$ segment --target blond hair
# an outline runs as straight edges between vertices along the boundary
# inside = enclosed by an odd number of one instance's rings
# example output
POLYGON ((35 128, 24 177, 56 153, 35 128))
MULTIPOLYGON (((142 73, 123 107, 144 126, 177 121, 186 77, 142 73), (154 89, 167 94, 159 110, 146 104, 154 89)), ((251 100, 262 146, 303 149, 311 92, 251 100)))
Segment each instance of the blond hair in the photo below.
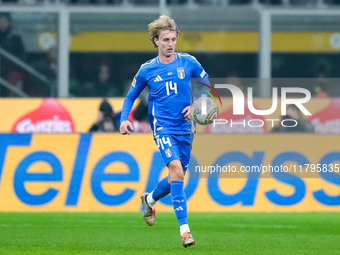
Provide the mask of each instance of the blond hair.
POLYGON ((161 15, 157 20, 155 20, 148 25, 148 31, 150 35, 150 40, 154 45, 155 48, 157 48, 157 46, 154 41, 154 39, 158 39, 159 38, 159 34, 161 30, 167 30, 176 32, 177 36, 181 35, 180 34, 180 31, 177 26, 174 20, 169 17, 165 15, 161 15))

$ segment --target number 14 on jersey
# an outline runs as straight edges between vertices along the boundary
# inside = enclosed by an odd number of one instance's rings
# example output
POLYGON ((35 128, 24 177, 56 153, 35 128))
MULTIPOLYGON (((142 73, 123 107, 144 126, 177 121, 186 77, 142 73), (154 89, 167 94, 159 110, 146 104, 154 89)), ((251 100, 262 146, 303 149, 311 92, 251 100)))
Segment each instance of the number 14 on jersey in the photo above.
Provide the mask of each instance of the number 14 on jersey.
POLYGON ((168 81, 170 82, 166 82, 166 87, 167 95, 170 95, 170 90, 173 90, 176 95, 177 93, 177 84, 176 82, 172 83, 172 81, 168 81))

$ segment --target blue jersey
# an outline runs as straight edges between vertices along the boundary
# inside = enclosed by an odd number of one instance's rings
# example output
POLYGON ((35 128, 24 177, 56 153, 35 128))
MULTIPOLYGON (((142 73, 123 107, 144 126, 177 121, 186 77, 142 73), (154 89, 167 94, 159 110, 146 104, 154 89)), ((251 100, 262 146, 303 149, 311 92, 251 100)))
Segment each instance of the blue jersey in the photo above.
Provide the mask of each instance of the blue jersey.
POLYGON ((196 58, 186 53, 175 53, 175 60, 168 64, 164 64, 160 62, 158 57, 151 59, 142 65, 134 78, 129 91, 125 99, 122 110, 121 121, 128 120, 128 116, 134 102, 141 92, 146 86, 150 86, 149 95, 149 105, 148 112, 151 127, 155 137, 161 134, 190 134, 191 125, 184 117, 182 112, 185 107, 190 106, 191 100, 190 78, 208 78, 208 76, 196 58))

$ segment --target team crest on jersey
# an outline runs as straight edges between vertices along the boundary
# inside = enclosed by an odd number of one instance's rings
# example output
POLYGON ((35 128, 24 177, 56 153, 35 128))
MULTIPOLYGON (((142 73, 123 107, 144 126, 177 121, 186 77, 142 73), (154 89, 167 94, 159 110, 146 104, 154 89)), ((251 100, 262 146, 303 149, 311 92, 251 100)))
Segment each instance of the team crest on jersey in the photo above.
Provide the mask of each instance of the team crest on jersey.
POLYGON ((131 86, 135 87, 136 83, 136 79, 134 78, 131 84, 131 86))
POLYGON ((185 78, 185 74, 184 69, 183 67, 179 67, 178 69, 177 67, 177 72, 179 79, 184 79, 185 78))
POLYGON ((165 153, 165 154, 169 159, 172 155, 172 154, 169 148, 168 148, 164 151, 165 153))

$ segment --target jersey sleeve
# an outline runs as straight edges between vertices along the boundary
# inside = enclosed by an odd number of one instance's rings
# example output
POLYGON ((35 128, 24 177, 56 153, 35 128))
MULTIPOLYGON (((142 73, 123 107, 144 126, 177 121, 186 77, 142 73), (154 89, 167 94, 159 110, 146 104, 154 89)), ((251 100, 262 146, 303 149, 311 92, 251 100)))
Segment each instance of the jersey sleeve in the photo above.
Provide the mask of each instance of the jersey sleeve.
POLYGON ((121 113, 121 117, 120 121, 128 120, 128 116, 132 108, 134 102, 138 97, 141 92, 146 86, 147 85, 146 80, 144 77, 144 74, 145 70, 140 69, 135 76, 131 84, 131 86, 124 100, 123 107, 121 113))
POLYGON ((200 89, 198 94, 196 98, 197 99, 199 98, 204 94, 208 95, 206 91, 210 92, 211 90, 208 86, 209 86, 210 86, 209 77, 209 76, 205 71, 201 64, 198 62, 196 58, 192 56, 192 61, 193 69, 192 78, 194 78, 195 79, 197 83, 201 84, 201 87, 205 89, 200 89), (207 86, 202 85, 205 84, 209 85, 207 86))
POLYGON ((196 58, 192 56, 192 60, 193 68, 192 78, 209 78, 209 76, 205 71, 201 64, 198 62, 196 58))

